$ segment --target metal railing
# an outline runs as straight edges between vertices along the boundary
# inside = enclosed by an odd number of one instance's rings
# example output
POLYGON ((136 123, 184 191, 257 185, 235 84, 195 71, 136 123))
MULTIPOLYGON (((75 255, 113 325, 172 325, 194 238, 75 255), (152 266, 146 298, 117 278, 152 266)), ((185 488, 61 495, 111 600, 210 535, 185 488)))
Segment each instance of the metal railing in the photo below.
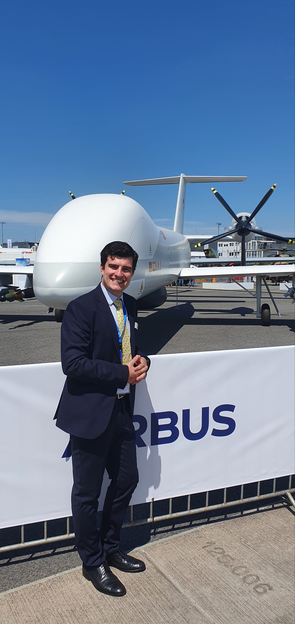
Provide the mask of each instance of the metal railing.
MULTIPOLYGON (((129 507, 129 521, 123 524, 123 528, 152 524, 159 522, 165 522, 198 515, 243 505, 265 501, 275 498, 284 498, 295 509, 295 501, 293 495, 295 491, 295 475, 277 478, 264 481, 211 491, 162 500, 129 507), (204 505, 193 506, 195 497, 204 499, 204 505), (180 501, 183 508, 178 511, 172 510, 180 501), (163 505, 169 508, 167 513, 161 513, 163 505), (247 495, 246 490, 256 490, 253 495, 247 495), (286 487, 282 487, 278 482, 286 483, 286 487), (219 496, 222 500, 214 502, 219 496), (239 495, 234 494, 239 489, 239 495), (156 513, 158 508, 160 513, 156 513), (149 513, 145 513, 148 508, 149 513), (145 516, 140 519, 140 515, 145 516)), ((43 537, 32 540, 25 540, 26 524, 18 527, 10 527, 10 532, 16 528, 20 533, 20 541, 14 543, 1 546, 1 537, 8 529, 0 529, 0 554, 41 545, 47 545, 67 540, 74 539, 74 534, 71 530, 71 517, 62 519, 66 522, 66 530, 63 534, 48 536, 48 524, 59 521, 43 521, 43 537)), ((33 525, 29 525, 32 531, 33 525)))

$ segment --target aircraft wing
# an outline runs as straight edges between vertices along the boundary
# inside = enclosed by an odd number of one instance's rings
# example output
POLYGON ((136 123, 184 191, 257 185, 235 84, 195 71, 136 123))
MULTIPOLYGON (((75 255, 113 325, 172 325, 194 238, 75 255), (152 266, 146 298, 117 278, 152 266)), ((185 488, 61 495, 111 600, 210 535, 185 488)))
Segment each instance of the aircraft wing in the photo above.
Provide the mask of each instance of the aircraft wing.
MULTIPOLYGON (((241 258, 224 258, 220 257, 216 258, 204 257, 197 257, 192 256, 190 260, 190 264, 203 265, 214 265, 218 264, 235 265, 239 264, 240 267, 241 258)), ((264 264, 270 265, 270 263, 278 263, 282 262, 287 263, 294 263, 294 257, 284 257, 275 256, 271 257, 265 257, 249 259, 248 262, 251 263, 253 268, 253 261, 257 264, 264 264)), ((247 267, 250 268, 250 265, 247 267)))
POLYGON ((13 274, 19 274, 32 275, 33 273, 34 265, 20 266, 14 264, 8 265, 1 265, 0 263, 0 274, 12 275, 13 274))
POLYGON ((34 265, 19 265, 11 264, 1 265, 0 263, 0 281, 1 301, 8 301, 21 300, 34 297, 33 284, 33 273, 34 265), (15 276, 20 276, 19 279, 15 276))
POLYGON ((0 264, 0 287, 5 286, 14 282, 13 276, 20 275, 25 276, 23 283, 23 287, 32 287, 33 273, 34 265, 26 265, 20 266, 13 264, 0 264))
POLYGON ((201 242, 210 238, 210 236, 213 237, 213 234, 208 234, 207 236, 202 234, 188 235, 184 234, 185 238, 190 242, 201 242))
MULTIPOLYGON (((183 268, 179 274, 179 278, 188 279, 223 277, 232 278, 243 276, 259 276, 295 275, 295 264, 291 264, 285 265, 278 264, 274 265, 268 265, 260 266, 256 265, 250 266, 205 267, 183 268)), ((213 263, 214 259, 212 259, 213 263)))

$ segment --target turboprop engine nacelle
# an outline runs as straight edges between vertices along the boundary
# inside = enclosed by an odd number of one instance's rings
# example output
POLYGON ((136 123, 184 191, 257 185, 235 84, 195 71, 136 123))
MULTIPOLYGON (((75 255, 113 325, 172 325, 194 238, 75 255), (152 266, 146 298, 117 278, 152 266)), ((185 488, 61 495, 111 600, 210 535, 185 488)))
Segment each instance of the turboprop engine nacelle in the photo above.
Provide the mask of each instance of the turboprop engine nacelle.
MULTIPOLYGON (((245 237, 245 241, 249 241, 253 239, 255 234, 259 234, 259 232, 263 229, 258 226, 257 226, 254 217, 250 222, 250 224, 255 231, 247 233, 245 237)), ((231 225, 224 228, 225 231, 230 235, 232 230, 236 229, 237 224, 236 220, 232 219, 231 225)), ((237 214, 237 215, 241 220, 246 222, 247 218, 250 217, 250 213, 246 212, 242 212, 237 214)), ((241 235, 237 232, 233 234, 232 233, 231 238, 232 240, 237 242, 241 242, 241 235)))

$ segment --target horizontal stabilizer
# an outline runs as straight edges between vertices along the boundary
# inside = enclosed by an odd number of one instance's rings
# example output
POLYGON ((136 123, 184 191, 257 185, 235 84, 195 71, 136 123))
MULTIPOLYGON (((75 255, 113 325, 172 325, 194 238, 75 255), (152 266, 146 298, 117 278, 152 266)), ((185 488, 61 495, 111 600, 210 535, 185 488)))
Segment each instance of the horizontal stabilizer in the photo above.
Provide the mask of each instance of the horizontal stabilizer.
POLYGON ((131 181, 124 182, 125 185, 133 186, 150 185, 178 184, 181 177, 188 183, 204 183, 223 182, 246 181, 248 176, 186 176, 185 174, 181 174, 181 176, 166 177, 161 178, 147 179, 131 181))

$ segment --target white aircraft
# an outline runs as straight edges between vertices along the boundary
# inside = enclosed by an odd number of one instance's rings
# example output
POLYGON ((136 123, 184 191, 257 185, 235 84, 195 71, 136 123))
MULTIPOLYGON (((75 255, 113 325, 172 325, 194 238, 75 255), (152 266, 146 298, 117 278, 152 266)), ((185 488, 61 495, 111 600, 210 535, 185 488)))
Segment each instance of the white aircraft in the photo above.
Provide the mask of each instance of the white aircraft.
MULTIPOLYGON (((124 182, 126 185, 179 184, 173 231, 156 226, 144 209, 134 200, 124 195, 106 194, 98 194, 79 197, 69 202, 56 213, 48 225, 41 239, 36 256, 34 267, 15 267, 14 273, 33 274, 34 293, 40 301, 51 308, 55 308, 57 320, 61 320, 62 312, 71 300, 95 288, 100 279, 100 251, 111 240, 124 240, 140 253, 137 268, 127 292, 139 300, 139 307, 155 307, 161 305, 166 299, 166 284, 179 278, 215 277, 219 275, 232 277, 244 275, 294 275, 295 265, 287 266, 248 267, 222 267, 190 268, 191 253, 188 239, 183 233, 185 193, 187 183, 205 183, 242 181, 247 180, 245 176, 181 176, 124 182)), ((11 267, 6 267, 6 273, 11 273, 11 267)), ((0 274, 5 272, 4 268, 0 266, 0 274)))
POLYGON ((64 309, 71 300, 95 287, 100 280, 100 251, 110 240, 125 240, 140 254, 136 271, 127 292, 141 301, 142 305, 153 307, 161 305, 166 299, 166 284, 177 279, 181 270, 190 266, 190 245, 183 233, 184 211, 186 183, 241 181, 246 177, 216 177, 186 176, 182 174, 176 177, 125 182, 126 185, 159 184, 179 184, 173 231, 156 226, 144 209, 134 200, 124 195, 105 194, 82 196, 71 201, 58 211, 47 227, 41 239, 36 257, 34 271, 34 290, 38 300, 55 309, 64 309), (52 255, 53 245, 56 251, 52 255))

